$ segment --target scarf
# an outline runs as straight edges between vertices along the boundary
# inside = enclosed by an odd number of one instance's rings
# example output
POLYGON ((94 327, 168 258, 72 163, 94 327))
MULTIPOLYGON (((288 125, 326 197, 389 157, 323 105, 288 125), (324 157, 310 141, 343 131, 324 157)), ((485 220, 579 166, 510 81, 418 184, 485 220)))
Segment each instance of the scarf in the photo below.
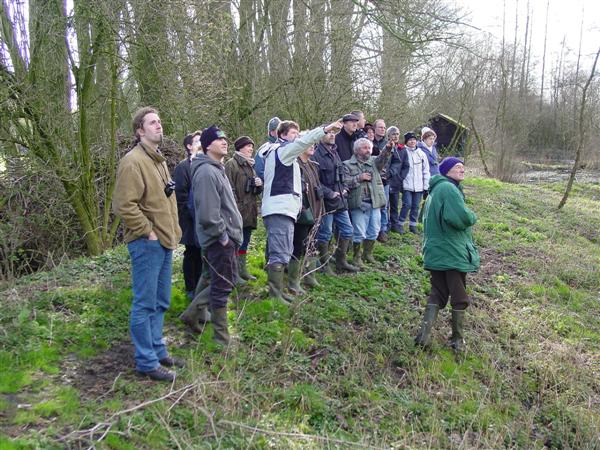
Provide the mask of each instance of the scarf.
POLYGON ((247 161, 250 166, 253 167, 255 163, 255 160, 252 158, 246 157, 245 155, 238 151, 236 151, 235 154, 247 161))

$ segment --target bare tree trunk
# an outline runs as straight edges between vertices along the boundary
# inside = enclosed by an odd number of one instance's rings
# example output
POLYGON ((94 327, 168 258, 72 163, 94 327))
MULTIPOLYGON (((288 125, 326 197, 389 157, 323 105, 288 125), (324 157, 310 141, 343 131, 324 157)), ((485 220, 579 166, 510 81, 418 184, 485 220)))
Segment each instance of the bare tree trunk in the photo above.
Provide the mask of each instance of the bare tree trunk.
POLYGON ((585 118, 585 109, 588 89, 594 77, 597 63, 600 55, 600 47, 596 54, 590 75, 583 89, 579 113, 578 141, 577 144, 575 160, 567 185, 565 192, 557 208, 561 209, 565 204, 570 194, 581 158, 582 149, 585 144, 585 138, 586 128, 584 120, 585 118))
POLYGON ((545 70, 547 42, 548 18, 549 4, 549 0, 548 0, 546 8, 545 28, 544 35, 544 43, 542 59, 542 66, 541 81, 540 94, 539 111, 541 114, 543 104, 544 90, 545 70))

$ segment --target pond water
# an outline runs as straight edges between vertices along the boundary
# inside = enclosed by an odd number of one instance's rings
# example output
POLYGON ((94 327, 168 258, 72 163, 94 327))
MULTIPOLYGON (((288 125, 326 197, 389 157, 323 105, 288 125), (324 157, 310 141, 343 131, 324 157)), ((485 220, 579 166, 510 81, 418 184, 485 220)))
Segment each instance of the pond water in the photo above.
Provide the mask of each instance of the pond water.
MULTIPOLYGON (((514 181, 526 183, 543 183, 560 182, 568 180, 571 170, 570 168, 559 168, 557 169, 535 170, 528 170, 516 176, 514 181)), ((579 169, 576 174, 576 182, 583 183, 600 183, 600 170, 579 169)))

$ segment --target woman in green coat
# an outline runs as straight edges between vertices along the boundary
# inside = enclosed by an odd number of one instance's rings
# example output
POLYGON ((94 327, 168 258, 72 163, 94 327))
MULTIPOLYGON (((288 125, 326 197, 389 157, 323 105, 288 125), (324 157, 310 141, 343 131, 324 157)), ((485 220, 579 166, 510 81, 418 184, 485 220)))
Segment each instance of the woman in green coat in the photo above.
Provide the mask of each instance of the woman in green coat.
POLYGON ((439 167, 441 173, 431 178, 429 188, 429 196, 426 202, 424 217, 424 241, 423 246, 424 268, 430 272, 431 290, 420 330, 415 340, 417 345, 424 347, 429 346, 431 330, 440 309, 445 307, 449 298, 452 308, 452 334, 450 340, 451 347, 458 353, 464 351, 463 327, 465 311, 469 303, 469 298, 466 292, 466 273, 478 271, 480 260, 479 255, 473 241, 471 227, 476 223, 477 217, 465 204, 461 183, 464 179, 465 169, 462 161, 454 157, 444 158, 439 167))

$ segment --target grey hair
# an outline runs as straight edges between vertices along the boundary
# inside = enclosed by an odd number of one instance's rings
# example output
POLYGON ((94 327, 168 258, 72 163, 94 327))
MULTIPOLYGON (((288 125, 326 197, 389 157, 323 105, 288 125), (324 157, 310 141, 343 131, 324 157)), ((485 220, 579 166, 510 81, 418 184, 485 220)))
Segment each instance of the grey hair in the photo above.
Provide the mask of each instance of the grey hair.
POLYGON ((372 150, 373 146, 372 142, 366 138, 360 138, 355 141, 353 145, 353 150, 355 154, 357 150, 366 145, 367 146, 372 150))
POLYGON ((390 126, 386 131, 386 136, 389 140, 389 136, 393 133, 397 133, 400 134, 400 131, 398 127, 394 126, 390 126))

